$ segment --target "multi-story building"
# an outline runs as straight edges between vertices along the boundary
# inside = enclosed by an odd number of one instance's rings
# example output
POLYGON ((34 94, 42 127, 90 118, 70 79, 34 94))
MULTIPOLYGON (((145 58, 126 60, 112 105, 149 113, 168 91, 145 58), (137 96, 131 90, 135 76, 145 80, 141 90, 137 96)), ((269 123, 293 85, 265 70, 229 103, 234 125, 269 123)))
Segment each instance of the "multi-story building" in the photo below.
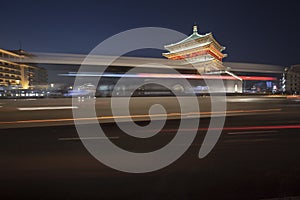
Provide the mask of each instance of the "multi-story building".
POLYGON ((300 94, 300 65, 294 65, 290 67, 285 69, 285 72, 282 81, 282 86, 287 94, 300 94))
POLYGON ((22 50, 12 51, 5 50, 0 48, 0 86, 9 87, 17 89, 25 89, 37 87, 47 83, 47 72, 44 68, 27 64, 22 63, 22 59, 23 59, 31 55, 22 50))

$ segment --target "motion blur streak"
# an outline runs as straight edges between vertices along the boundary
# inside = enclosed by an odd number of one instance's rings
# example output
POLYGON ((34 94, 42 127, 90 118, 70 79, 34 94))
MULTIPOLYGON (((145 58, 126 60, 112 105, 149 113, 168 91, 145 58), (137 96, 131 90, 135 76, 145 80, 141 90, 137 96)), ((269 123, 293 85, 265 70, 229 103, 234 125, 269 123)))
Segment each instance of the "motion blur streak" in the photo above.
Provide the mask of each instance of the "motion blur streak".
MULTIPOLYGON (((187 74, 166 74, 148 73, 128 74, 112 74, 108 73, 108 74, 87 73, 86 73, 73 73, 69 74, 59 74, 62 76, 68 76, 81 77, 79 76, 86 77, 110 77, 119 78, 123 77, 130 78, 166 78, 170 79, 171 78, 178 79, 182 78, 183 79, 214 79, 231 80, 235 80, 236 78, 232 76, 225 76, 207 75, 187 74)), ((274 77, 256 76, 240 76, 238 77, 242 79, 240 80, 261 80, 265 81, 270 80, 268 81, 274 80, 278 80, 274 77)))
MULTIPOLYGON (((300 124, 298 125, 285 125, 261 126, 252 126, 234 127, 228 127, 218 128, 219 127, 212 128, 208 128, 211 130, 221 130, 232 131, 239 130, 237 131, 248 130, 266 130, 287 129, 300 129, 300 124)), ((176 129, 165 129, 161 131, 164 132, 175 132, 178 130, 176 129)), ((199 128, 198 131, 206 131, 209 129, 207 128, 199 128)), ((191 129, 186 129, 183 131, 194 131, 191 129)))
POLYGON ((111 119, 124 119, 135 118, 156 117, 171 117, 173 116, 178 117, 182 116, 193 117, 200 117, 204 115, 206 116, 209 115, 216 115, 233 114, 254 113, 261 113, 268 112, 281 111, 281 109, 266 109, 262 110, 238 110, 226 111, 226 113, 222 112, 201 112, 179 113, 158 114, 151 114, 153 115, 146 114, 125 116, 102 116, 94 118, 95 117, 87 118, 75 118, 77 119, 71 118, 50 119, 32 120, 8 121, 0 122, 0 124, 8 124, 29 123, 37 123, 56 122, 71 121, 76 120, 80 121, 93 120, 98 119, 96 120, 111 119))
POLYGON ((75 106, 58 106, 54 107, 30 107, 18 108, 18 110, 23 111, 28 111, 43 110, 53 110, 68 109, 76 109, 79 107, 75 106))

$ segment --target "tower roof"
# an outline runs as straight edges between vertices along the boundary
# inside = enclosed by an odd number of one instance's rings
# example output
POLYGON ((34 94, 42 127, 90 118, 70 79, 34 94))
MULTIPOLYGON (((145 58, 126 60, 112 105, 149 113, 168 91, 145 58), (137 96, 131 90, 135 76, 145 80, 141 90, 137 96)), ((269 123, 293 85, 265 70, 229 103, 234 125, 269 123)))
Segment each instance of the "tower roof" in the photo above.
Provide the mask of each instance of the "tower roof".
POLYGON ((167 45, 165 45, 165 49, 166 48, 178 45, 191 41, 195 40, 199 38, 202 38, 207 37, 213 33, 209 32, 211 33, 207 33, 204 35, 199 34, 198 31, 197 25, 194 25, 193 28, 193 33, 188 37, 176 43, 171 44, 167 45))
POLYGON ((199 34, 198 31, 197 25, 193 25, 193 32, 191 35, 184 39, 178 42, 173 44, 167 45, 164 47, 170 52, 164 53, 163 52, 163 56, 167 57, 168 59, 177 60, 182 60, 186 59, 193 60, 196 62, 201 62, 209 60, 217 60, 222 61, 223 58, 227 56, 227 55, 222 53, 222 51, 226 48, 222 46, 214 39, 214 38, 211 32, 204 35, 199 34))

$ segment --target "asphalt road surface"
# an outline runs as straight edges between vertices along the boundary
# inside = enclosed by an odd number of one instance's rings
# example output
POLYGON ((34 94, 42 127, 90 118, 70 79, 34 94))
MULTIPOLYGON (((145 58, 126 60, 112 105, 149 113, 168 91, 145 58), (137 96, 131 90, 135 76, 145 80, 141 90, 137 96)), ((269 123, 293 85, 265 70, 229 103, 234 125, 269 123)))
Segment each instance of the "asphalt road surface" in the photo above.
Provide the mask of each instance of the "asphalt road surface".
MULTIPOLYGON (((229 116, 236 115, 241 115, 260 114, 274 112, 281 112, 286 106, 286 104, 294 103, 297 105, 298 99, 291 99, 287 100, 286 97, 262 96, 246 97, 248 96, 238 97, 215 97, 211 100, 209 97, 198 97, 199 112, 195 112, 194 107, 190 102, 191 97, 180 97, 185 101, 184 105, 185 113, 181 112, 181 107, 177 99, 173 97, 143 97, 131 98, 129 105, 119 105, 117 101, 115 105, 118 111, 124 111, 129 107, 130 114, 125 114, 113 115, 111 110, 112 104, 110 98, 99 98, 95 99, 83 98, 76 98, 72 104, 72 98, 44 99, 0 99, 0 128, 32 127, 41 126, 70 125, 74 124, 72 110, 85 110, 88 105, 93 104, 96 112, 97 119, 102 123, 113 122, 116 120, 127 121, 132 118, 137 121, 149 120, 150 117, 157 119, 161 117, 167 117, 169 119, 177 119, 181 117, 199 117, 203 118, 211 116, 211 106, 213 102, 216 108, 217 114, 229 116), (149 116, 149 111, 150 107, 155 104, 159 104, 163 106, 166 111, 164 116, 164 112, 156 113, 159 115, 149 116)), ((91 120, 77 118, 76 120, 83 123, 90 123, 91 120)), ((116 98, 119 102, 123 102, 126 98, 116 98)), ((92 118, 89 114, 86 118, 92 118)))
MULTIPOLYGON (((106 166, 94 158, 84 147, 71 120, 62 120, 72 118, 71 105, 68 99, 18 100, 0 100, 0 128, 1 137, 0 142, 0 199, 269 199, 276 198, 297 199, 300 195, 300 134, 300 104, 298 99, 287 99, 283 97, 228 97, 227 102, 227 115, 222 135, 214 148, 205 158, 199 159, 198 154, 210 121, 210 103, 201 97, 201 118, 195 139, 184 155, 170 165, 157 171, 146 173, 134 174, 117 171, 106 166), (19 108, 31 108, 26 110, 19 108), (44 108, 34 110, 32 108, 44 108)), ((97 119, 101 122, 101 126, 112 142, 126 150, 134 152, 150 152, 161 148, 173 139, 180 122, 177 115, 168 115, 177 112, 177 108, 169 98, 147 99, 136 99, 133 105, 132 115, 137 116, 137 124, 145 127, 148 123, 146 114, 148 105, 159 102, 167 106, 167 117, 169 118, 160 133, 151 138, 139 139, 131 137, 122 132, 116 124, 112 122, 114 119, 109 112, 109 99, 96 99, 96 106, 97 116, 106 117, 97 119)), ((187 116, 184 120, 196 120, 196 116, 187 116)), ((129 124, 124 116, 124 125, 129 124)), ((90 127, 89 122, 82 126, 90 127)), ((186 129, 186 135, 192 130, 186 129)))

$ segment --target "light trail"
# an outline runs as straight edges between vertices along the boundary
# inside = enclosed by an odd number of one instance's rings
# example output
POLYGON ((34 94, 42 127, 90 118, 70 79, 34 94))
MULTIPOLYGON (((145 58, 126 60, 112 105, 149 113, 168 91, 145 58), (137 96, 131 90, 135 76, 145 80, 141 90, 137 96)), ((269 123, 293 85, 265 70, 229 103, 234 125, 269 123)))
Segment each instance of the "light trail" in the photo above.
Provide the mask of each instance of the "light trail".
POLYGON ((258 113, 277 112, 283 110, 281 109, 266 109, 262 110, 235 110, 223 112, 200 112, 178 113, 156 114, 149 115, 149 114, 132 115, 110 116, 104 116, 85 118, 69 118, 47 119, 28 120, 8 121, 0 122, 0 124, 16 124, 37 123, 47 123, 56 122, 79 121, 100 120, 106 120, 123 119, 127 119, 132 118, 137 119, 161 117, 195 117, 208 116, 212 116, 212 117, 216 116, 232 114, 249 114, 253 113, 258 114, 258 113))
MULTIPOLYGON (((178 113, 156 114, 149 115, 149 114, 136 115, 124 116, 105 116, 86 118, 76 118, 78 119, 71 118, 49 119, 31 120, 9 121, 4 122, 0 122, 0 124, 11 124, 15 125, 20 124, 32 124, 39 123, 37 124, 46 123, 69 122, 80 121, 101 120, 106 120, 129 119, 129 118, 134 119, 138 119, 149 120, 147 118, 155 118, 159 119, 159 117, 177 117, 175 118, 184 117, 196 117, 207 116, 211 117, 216 116, 232 114, 233 115, 256 114, 260 114, 272 112, 278 112, 283 109, 265 109, 263 110, 234 110, 223 112, 200 112, 178 113)), ((233 132, 227 133, 228 135, 249 134, 254 133, 252 134, 263 133, 276 132, 276 130, 285 129, 300 129, 300 124, 294 125, 280 125, 258 126, 251 126, 229 127, 221 127, 205 128, 201 128, 195 129, 198 131, 218 130, 227 131, 241 131, 239 132, 233 132)), ((164 133, 178 132, 177 129, 164 129, 159 132, 164 133)), ((183 131, 189 132, 190 131, 196 131, 193 129, 184 129, 183 131)), ((78 139, 72 138, 60 139, 63 140, 76 140, 78 139)))
MULTIPOLYGON (((128 67, 136 66, 140 67, 161 68, 162 64, 176 69, 196 69, 191 65, 180 65, 175 61, 161 58, 129 57, 124 56, 120 57, 114 56, 89 55, 89 59, 85 61, 85 65, 98 66, 96 67, 107 66, 108 62, 113 67, 117 67, 121 66, 128 67), (116 61, 112 63, 109 62, 113 59, 116 59, 116 61), (150 64, 152 63, 158 63, 156 64, 150 64)), ((77 54, 55 53, 29 52, 30 54, 34 55, 33 57, 19 58, 16 59, 12 58, 8 59, 12 62, 30 63, 47 64, 74 65, 72 66, 81 65, 87 56, 86 54, 77 54)), ((265 73, 283 73, 283 70, 281 66, 262 64, 244 63, 224 62, 225 67, 230 67, 230 71, 258 72, 265 73)))
POLYGON ((79 140, 100 140, 115 139, 119 139, 119 137, 117 136, 113 137, 84 137, 80 138, 76 137, 70 138, 58 138, 58 140, 63 141, 72 141, 76 140, 74 141, 79 140))
MULTIPOLYGON (((251 126, 233 127, 220 127, 202 128, 196 129, 198 131, 218 130, 229 131, 239 131, 256 130, 274 130, 274 132, 277 128, 277 130, 282 129, 300 129, 300 125, 271 125, 267 126, 251 126)), ((177 132, 177 129, 165 129, 160 132, 177 132)), ((195 131, 195 129, 187 129, 183 129, 183 131, 195 131)))
POLYGON ((254 134, 269 133, 276 133, 279 131, 275 130, 264 130, 262 131, 256 130, 254 131, 249 131, 235 132, 230 132, 226 134, 231 135, 241 135, 250 134, 254 134))
MULTIPOLYGON (((61 76, 80 77, 101 77, 120 78, 124 78, 122 77, 131 78, 158 78, 179 79, 201 79, 208 80, 212 79, 212 80, 216 79, 229 80, 234 80, 238 79, 234 76, 222 75, 210 75, 190 74, 169 74, 149 73, 143 73, 131 74, 105 73, 101 74, 97 73, 71 73, 67 74, 60 74, 61 76)), ((242 80, 253 80, 270 81, 274 81, 278 79, 274 77, 258 76, 240 76, 238 77, 242 80)))
POLYGON ((70 109, 78 109, 78 107, 76 106, 57 106, 53 107, 27 107, 17 108, 18 110, 23 111, 30 111, 45 110, 55 110, 70 109))

